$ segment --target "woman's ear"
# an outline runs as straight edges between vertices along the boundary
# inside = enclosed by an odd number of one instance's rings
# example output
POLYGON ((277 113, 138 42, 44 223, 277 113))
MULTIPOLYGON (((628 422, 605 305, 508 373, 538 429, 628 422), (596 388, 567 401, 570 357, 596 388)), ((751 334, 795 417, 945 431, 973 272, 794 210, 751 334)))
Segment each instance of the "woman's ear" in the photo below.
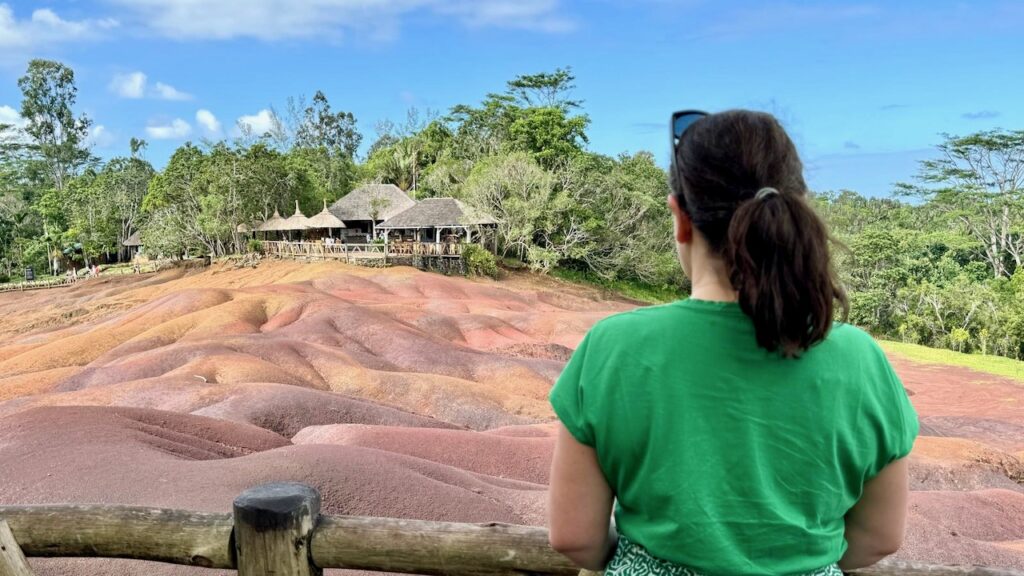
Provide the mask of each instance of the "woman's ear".
POLYGON ((680 206, 677 199, 674 194, 669 194, 667 200, 668 206, 673 215, 674 221, 675 238, 678 243, 685 244, 691 242, 693 235, 692 222, 689 216, 680 206))

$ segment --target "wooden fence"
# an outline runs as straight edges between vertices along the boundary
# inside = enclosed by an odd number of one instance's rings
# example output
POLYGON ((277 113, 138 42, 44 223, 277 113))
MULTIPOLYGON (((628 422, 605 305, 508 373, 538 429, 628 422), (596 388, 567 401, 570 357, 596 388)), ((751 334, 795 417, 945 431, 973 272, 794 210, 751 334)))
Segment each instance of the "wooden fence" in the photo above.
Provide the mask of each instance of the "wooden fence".
MULTIPOLYGON (((86 272, 73 279, 65 275, 45 280, 40 280, 25 282, 0 284, 0 293, 4 292, 34 290, 63 287, 72 285, 77 282, 88 281, 91 277, 86 272)), ((100 270, 100 276, 119 276, 146 273, 158 271, 160 265, 154 261, 140 266, 137 272, 131 265, 120 265, 100 270)))
MULTIPOLYGON (((259 486, 245 491, 234 501, 233 514, 103 505, 89 506, 59 505, 0 507, 0 576, 29 576, 31 572, 25 557, 90 557, 139 559, 180 565, 237 570, 240 576, 312 576, 331 568, 448 576, 574 576, 580 572, 568 559, 549 548, 546 529, 495 523, 468 524, 380 518, 319 515, 320 496, 313 488, 293 482, 259 486)), ((1024 576, 1024 572, 986 567, 941 566, 885 561, 862 573, 891 576, 1024 576)))
POLYGON ((462 245, 455 243, 394 242, 385 244, 328 244, 321 242, 262 241, 263 252, 268 256, 298 259, 324 260, 333 259, 354 263, 379 260, 387 263, 389 259, 399 259, 403 257, 446 257, 459 258, 462 253, 462 245))
POLYGON ((50 279, 15 283, 0 284, 0 293, 6 292, 45 289, 67 286, 73 283, 71 279, 64 277, 50 279))

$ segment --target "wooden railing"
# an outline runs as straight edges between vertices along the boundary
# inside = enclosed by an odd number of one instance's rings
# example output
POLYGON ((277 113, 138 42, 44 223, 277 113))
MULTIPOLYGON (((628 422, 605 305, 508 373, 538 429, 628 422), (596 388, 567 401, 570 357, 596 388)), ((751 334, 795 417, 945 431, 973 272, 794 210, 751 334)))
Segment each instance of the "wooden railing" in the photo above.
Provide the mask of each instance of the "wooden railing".
MULTIPOLYGON (((549 548, 546 529, 493 523, 467 524, 381 518, 319 515, 320 496, 313 488, 297 483, 260 485, 242 493, 234 502, 232 514, 107 505, 87 506, 55 505, 0 508, 0 576, 27 576, 32 574, 24 557, 91 557, 136 559, 190 566, 237 570, 240 576, 311 576, 332 568, 448 576, 511 576, 538 575, 573 576, 580 572, 568 559, 549 548)), ((863 573, 890 576, 1024 576, 1024 572, 984 567, 930 565, 885 561, 863 573)))
MULTIPOLYGON (((25 282, 0 284, 0 293, 4 292, 34 290, 69 286, 78 282, 89 280, 92 276, 84 273, 74 278, 65 275, 44 280, 38 280, 25 282)), ((118 276, 156 272, 160 266, 155 262, 150 262, 139 266, 138 270, 129 265, 121 265, 109 268, 101 268, 99 276, 118 276)))
POLYGON ((70 278, 62 277, 42 280, 13 283, 0 284, 0 293, 5 292, 43 289, 60 287, 69 285, 73 283, 70 278))
POLYGON ((344 260, 349 262, 364 260, 387 260, 393 257, 397 258, 414 256, 427 257, 459 257, 462 253, 462 245, 455 243, 395 242, 385 244, 331 244, 315 242, 261 241, 265 255, 285 258, 330 259, 344 260))

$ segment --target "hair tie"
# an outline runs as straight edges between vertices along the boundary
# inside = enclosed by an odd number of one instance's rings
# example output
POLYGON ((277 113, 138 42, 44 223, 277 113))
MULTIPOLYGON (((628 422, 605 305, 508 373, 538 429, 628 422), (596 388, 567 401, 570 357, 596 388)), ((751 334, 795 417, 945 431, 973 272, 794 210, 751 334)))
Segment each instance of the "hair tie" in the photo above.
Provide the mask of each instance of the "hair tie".
POLYGON ((764 187, 759 190, 756 194, 754 198, 756 200, 763 200, 771 196, 777 196, 780 194, 778 190, 773 187, 764 187))

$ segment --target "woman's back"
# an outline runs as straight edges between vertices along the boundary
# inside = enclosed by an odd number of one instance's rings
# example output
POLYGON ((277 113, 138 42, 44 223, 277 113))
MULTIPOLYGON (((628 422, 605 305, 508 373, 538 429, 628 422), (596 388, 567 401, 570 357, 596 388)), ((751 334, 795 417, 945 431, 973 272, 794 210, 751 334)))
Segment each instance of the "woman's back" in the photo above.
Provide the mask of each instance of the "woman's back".
POLYGON ((899 380, 869 335, 833 320, 848 311, 848 300, 832 264, 827 227, 808 202, 802 166, 794 144, 777 120, 764 113, 736 110, 709 115, 692 110, 672 114, 673 153, 669 205, 678 260, 691 283, 693 299, 618 315, 597 324, 577 349, 550 396, 561 423, 552 466, 550 508, 551 544, 587 568, 608 567, 613 576, 694 571, 716 574, 768 574, 833 573, 867 566, 894 552, 902 541, 906 515, 907 455, 917 432, 917 420, 899 380), (621 540, 607 524, 614 501, 621 540))
POLYGON ((809 572, 838 561, 845 549, 843 516, 859 499, 863 485, 888 463, 909 453, 918 425, 902 387, 879 348, 868 335, 850 325, 836 325, 827 338, 795 360, 758 347, 751 319, 734 303, 688 300, 612 316, 591 330, 552 391, 551 402, 564 425, 582 444, 593 446, 605 476, 617 499, 616 516, 618 531, 660 558, 712 574, 788 574, 809 572))

